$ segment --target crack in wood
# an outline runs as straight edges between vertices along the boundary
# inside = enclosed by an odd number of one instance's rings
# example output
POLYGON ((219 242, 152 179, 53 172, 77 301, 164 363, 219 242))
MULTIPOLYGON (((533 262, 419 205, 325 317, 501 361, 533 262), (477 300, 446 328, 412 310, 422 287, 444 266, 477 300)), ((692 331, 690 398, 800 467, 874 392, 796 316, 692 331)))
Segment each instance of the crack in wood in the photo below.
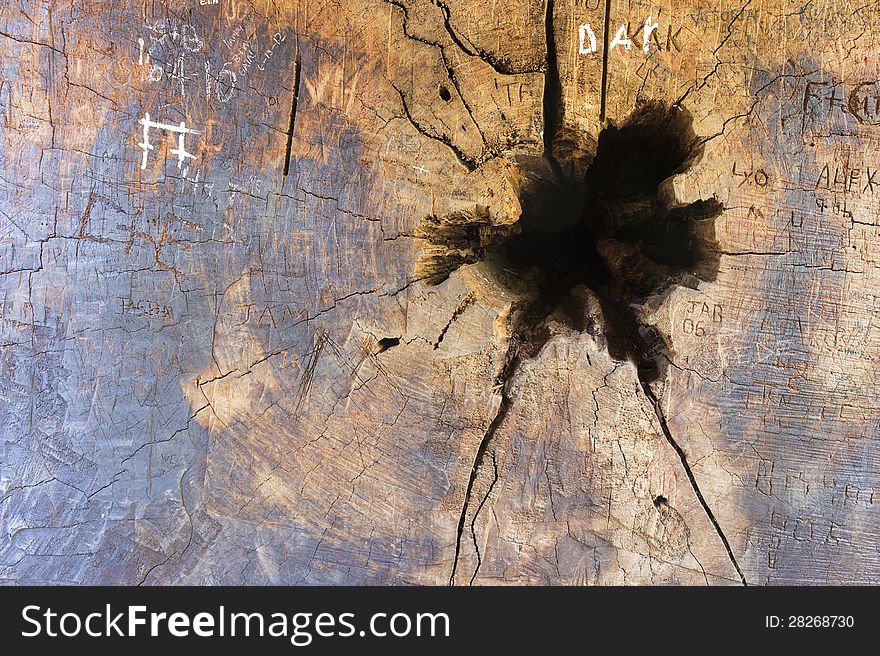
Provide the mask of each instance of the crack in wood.
POLYGON ((563 178, 561 168, 554 154, 554 142, 562 117, 562 91, 557 60, 555 35, 553 22, 554 6, 554 0, 547 0, 545 7, 545 23, 546 65, 542 103, 543 109, 543 132, 544 154, 553 172, 559 181, 563 178))
POLYGON ((500 75, 514 75, 539 72, 531 69, 518 70, 514 67, 500 61, 488 52, 480 48, 469 39, 458 35, 453 28, 451 24, 451 12, 448 6, 439 0, 430 0, 430 2, 440 9, 443 16, 444 27, 448 35, 454 44, 465 54, 469 56, 478 58, 491 67, 494 72, 500 75), (465 45, 463 38, 466 40, 468 45, 465 45))
POLYGON ((669 427, 659 401, 649 383, 644 381, 640 380, 644 393, 652 405, 664 436, 677 455, 688 478, 692 488, 705 513, 712 524, 726 551, 728 557, 740 578, 742 585, 749 586, 748 582, 734 554, 731 546, 716 517, 701 491, 684 451, 674 438, 669 427))
POLYGON ((290 160, 293 136, 298 100, 301 71, 301 59, 297 53, 294 64, 294 86, 291 100, 291 104, 284 159, 283 174, 283 178, 286 178, 289 172, 290 160))
MULTIPOLYGON (((506 351, 504 364, 501 371, 495 378, 495 386, 499 391, 501 399, 497 412, 487 428, 483 436, 476 452, 458 522, 456 540, 456 546, 452 569, 449 580, 449 585, 454 587, 456 574, 461 550, 461 542, 474 485, 487 451, 493 440, 495 434, 508 414, 511 404, 511 400, 508 393, 508 387, 517 371, 520 360, 516 345, 511 341, 506 351)), ((477 548, 478 566, 479 570, 479 550, 477 548)), ((485 497, 479 507, 485 502, 485 497)))
POLYGON ((441 331, 437 339, 433 345, 433 350, 439 349, 451 325, 472 305, 476 302, 476 296, 472 291, 464 298, 456 309, 447 323, 441 331))
POLYGON ((468 156, 463 150, 453 143, 451 139, 444 135, 433 133, 416 121, 411 112, 408 104, 404 92, 391 82, 392 87, 399 94, 405 117, 409 122, 419 133, 428 138, 443 144, 454 154, 459 163, 469 171, 475 171, 480 162, 468 156))
POLYGON ((493 491, 499 479, 496 453, 492 451, 491 456, 493 471, 493 478, 486 492, 477 508, 471 521, 471 536, 474 546, 477 559, 477 563, 468 584, 472 586, 478 574, 482 563, 482 559, 476 537, 476 522, 486 502, 493 491))
POLYGON ((606 114, 607 77, 608 65, 608 58, 609 32, 610 20, 611 0, 606 0, 604 16, 603 37, 603 48, 601 78, 600 105, 600 112, 599 117, 600 123, 604 123, 606 114))

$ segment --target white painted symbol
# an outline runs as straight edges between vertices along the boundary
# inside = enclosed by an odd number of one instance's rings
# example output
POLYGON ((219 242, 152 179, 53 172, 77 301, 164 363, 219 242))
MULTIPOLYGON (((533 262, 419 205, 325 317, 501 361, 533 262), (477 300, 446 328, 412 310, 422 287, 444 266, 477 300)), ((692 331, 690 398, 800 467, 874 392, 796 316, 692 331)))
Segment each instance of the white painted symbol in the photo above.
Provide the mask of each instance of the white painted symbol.
POLYGON ((628 52, 632 46, 632 40, 628 37, 626 25, 621 25, 614 38, 608 48, 609 52, 614 50, 616 46, 623 45, 628 52))
POLYGON ((144 62, 144 53, 145 43, 143 38, 138 38, 139 48, 139 57, 138 64, 143 66, 144 62))
POLYGON ((579 25, 578 31, 579 33, 579 54, 589 54, 597 51, 597 45, 596 36, 589 23, 579 25), (585 41, 587 41, 590 47, 585 47, 585 41))
POLYGON ((649 16, 645 23, 643 37, 643 48, 645 55, 649 54, 650 47, 649 40, 651 33, 659 27, 659 23, 652 23, 652 16, 649 16))
POLYGON ((155 149, 149 140, 149 132, 150 128, 154 128, 177 134, 178 136, 178 143, 177 148, 173 148, 170 152, 178 157, 178 169, 181 169, 186 159, 194 159, 197 157, 187 151, 185 145, 185 136, 188 134, 200 134, 200 132, 186 127, 185 122, 180 122, 179 125, 174 125, 158 122, 151 121, 149 113, 145 113, 144 117, 138 121, 143 127, 143 141, 137 144, 143 151, 141 170, 146 168, 149 151, 155 149))
MULTIPOLYGON (((578 26, 578 40, 579 44, 578 55, 586 55, 598 52, 598 47, 596 35, 590 23, 583 23, 578 26)), ((621 24, 611 41, 607 45, 607 52, 611 52, 618 46, 622 46, 627 51, 631 51, 634 42, 628 35, 629 24, 621 24)), ((659 27, 659 22, 654 21, 653 16, 649 16, 644 24, 642 44, 641 48, 645 55, 649 55, 651 50, 650 39, 652 35, 659 27)), ((654 36, 655 44, 659 50, 660 45, 655 34, 654 36)))

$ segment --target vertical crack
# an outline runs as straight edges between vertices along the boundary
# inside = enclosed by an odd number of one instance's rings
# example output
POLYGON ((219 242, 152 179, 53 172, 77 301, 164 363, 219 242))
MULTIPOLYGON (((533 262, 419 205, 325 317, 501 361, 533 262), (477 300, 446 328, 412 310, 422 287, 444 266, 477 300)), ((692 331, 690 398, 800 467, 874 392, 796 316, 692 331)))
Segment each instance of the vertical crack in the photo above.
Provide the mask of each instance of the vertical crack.
POLYGON ((294 82, 289 119, 283 169, 283 178, 286 178, 289 172, 290 158, 291 154, 293 134, 298 100, 301 68, 301 59, 297 53, 294 64, 294 82))
MULTIPOLYGON (((501 400, 498 410, 486 430, 477 450, 466 490, 465 497, 460 514, 457 530, 455 555, 449 582, 450 586, 454 585, 456 572, 461 550, 461 542, 474 485, 485 456, 497 430, 503 422, 509 411, 511 402, 508 392, 509 384, 516 372, 520 359, 516 353, 515 347, 511 344, 508 348, 502 369, 495 379, 495 387, 499 389, 501 400)), ((479 552, 477 548, 478 564, 479 569, 479 552)), ((496 465, 493 456, 493 467, 496 465)), ((479 507, 485 502, 485 497, 479 507)), ((474 542, 476 547, 476 541, 474 536, 474 542)))
POLYGON ((729 558, 745 587, 749 585, 745 576, 736 559, 729 542, 718 521, 702 493, 687 459, 685 452, 673 437, 667 423, 659 401, 648 383, 644 381, 640 381, 646 397, 650 400, 664 435, 670 446, 675 450, 686 473, 695 494, 723 544, 729 558))
POLYGON ((606 112, 606 102, 607 82, 609 33, 610 21, 611 0, 606 0, 603 31, 603 49, 601 79, 600 112, 599 118, 600 123, 604 123, 606 112))
POLYGON ((562 173, 561 168, 554 154, 554 143, 562 118, 562 91, 557 60, 555 34, 553 22, 554 0, 547 0, 545 8, 545 26, 546 62, 542 102, 543 112, 543 131, 544 155, 558 179, 562 179, 562 173))
POLYGON ((496 454, 493 450, 491 455, 493 470, 493 479, 481 501, 477 508, 471 521, 471 535, 477 558, 477 565, 474 570, 470 579, 469 585, 473 585, 482 563, 482 559, 476 537, 476 530, 475 525, 478 517, 482 509, 492 492, 499 478, 496 454))

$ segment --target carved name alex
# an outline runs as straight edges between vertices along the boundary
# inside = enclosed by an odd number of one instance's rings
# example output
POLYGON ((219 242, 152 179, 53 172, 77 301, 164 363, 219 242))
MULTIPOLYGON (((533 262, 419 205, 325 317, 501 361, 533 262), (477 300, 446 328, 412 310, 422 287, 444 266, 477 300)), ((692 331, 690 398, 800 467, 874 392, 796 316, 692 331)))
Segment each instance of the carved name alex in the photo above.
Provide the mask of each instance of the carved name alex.
MULTIPOLYGON (((608 53, 622 47, 624 51, 631 51, 634 46, 646 55, 650 54, 652 50, 661 51, 674 49, 680 51, 680 37, 683 27, 679 26, 675 31, 672 24, 667 25, 665 35, 665 43, 661 44, 660 35, 664 34, 659 22, 654 21, 652 16, 648 16, 642 27, 637 26, 633 31, 631 22, 621 24, 608 44, 608 53)), ((599 52, 599 44, 594 30, 591 23, 584 23, 579 25, 578 30, 579 54, 584 55, 599 52)))
POLYGON ((826 163, 821 170, 816 181, 815 188, 835 191, 861 193, 868 192, 873 195, 875 186, 880 185, 880 180, 877 176, 878 170, 867 166, 863 168, 832 165, 826 163))

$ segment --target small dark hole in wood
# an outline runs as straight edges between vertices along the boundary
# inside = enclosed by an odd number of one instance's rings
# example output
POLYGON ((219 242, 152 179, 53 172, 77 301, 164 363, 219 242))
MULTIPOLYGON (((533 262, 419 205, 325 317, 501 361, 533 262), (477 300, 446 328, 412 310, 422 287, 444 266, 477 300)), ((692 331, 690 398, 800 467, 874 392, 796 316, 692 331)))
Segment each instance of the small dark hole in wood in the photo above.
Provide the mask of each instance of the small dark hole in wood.
POLYGON ((654 504, 655 508, 659 509, 664 508, 668 506, 668 501, 666 497, 662 495, 658 495, 654 500, 654 504))
POLYGON ((395 346, 399 345, 400 339, 396 337, 386 337, 378 340, 377 345, 377 353, 381 353, 395 346))
POLYGON ((450 102, 452 97, 449 89, 445 86, 441 85, 439 88, 439 95, 442 100, 446 102, 450 102))

